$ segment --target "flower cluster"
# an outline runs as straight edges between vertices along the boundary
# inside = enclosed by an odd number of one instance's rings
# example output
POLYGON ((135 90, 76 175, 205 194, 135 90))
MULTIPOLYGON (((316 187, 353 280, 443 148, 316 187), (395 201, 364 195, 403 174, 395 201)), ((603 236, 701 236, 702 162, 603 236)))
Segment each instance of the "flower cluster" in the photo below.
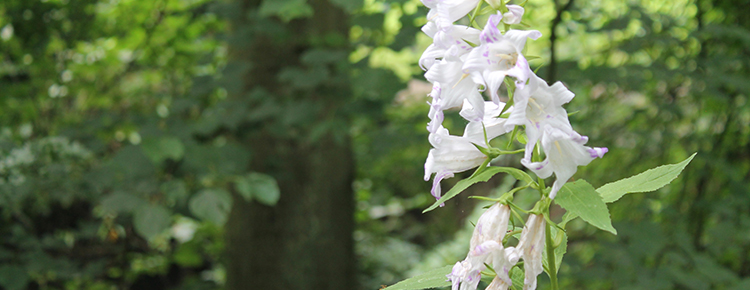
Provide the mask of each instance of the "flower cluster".
MULTIPOLYGON (((571 101, 574 96, 560 81, 550 85, 532 71, 524 51, 528 39, 535 40, 543 35, 537 30, 517 30, 512 28, 521 22, 525 9, 518 5, 506 5, 507 1, 485 0, 492 12, 482 29, 454 24, 472 12, 476 13, 483 4, 480 0, 421 0, 429 9, 428 22, 421 30, 434 40, 420 58, 419 64, 426 71, 425 77, 432 85, 428 129, 431 148, 425 163, 425 181, 433 177, 432 195, 439 200, 442 194, 440 183, 444 179, 453 177, 455 173, 486 166, 499 150, 490 146, 488 141, 510 132, 515 132, 522 128, 527 140, 521 164, 541 178, 549 178, 554 172, 556 180, 548 192, 543 184, 537 184, 547 206, 566 182, 573 176, 579 166, 586 165, 596 158, 604 155, 608 149, 584 146, 589 139, 577 133, 570 124, 567 111, 561 106, 571 101), (460 114, 468 123, 462 135, 452 135, 443 127, 444 111, 460 107, 460 114), (505 84, 508 103, 501 102, 501 88, 505 84)), ((508 272, 520 259, 524 260, 524 289, 536 289, 536 276, 542 272, 542 251, 545 246, 545 219, 542 210, 532 210, 515 247, 503 247, 511 210, 508 199, 504 199, 490 207, 477 222, 466 259, 456 263, 448 277, 455 290, 476 289, 483 271, 491 264, 496 275, 487 289, 507 289, 512 284, 508 272)), ((472 15, 472 24, 477 19, 472 15)))
MULTIPOLYGON (((560 81, 550 86, 532 71, 526 58, 522 53, 527 40, 541 38, 541 32, 534 30, 519 30, 511 29, 501 32, 497 25, 502 24, 506 27, 520 23, 525 8, 515 5, 508 5, 503 8, 508 12, 490 15, 482 31, 454 23, 478 5, 478 0, 422 0, 429 9, 428 23, 421 29, 434 40, 420 58, 419 63, 426 71, 425 78, 432 83, 428 129, 430 142, 434 148, 429 151, 425 167, 425 181, 435 174, 432 193, 437 199, 441 196, 440 181, 455 174, 481 165, 487 157, 475 145, 486 146, 485 137, 490 140, 511 131, 517 126, 523 126, 528 140, 521 163, 541 177, 547 179, 553 172, 557 178, 549 195, 553 199, 557 192, 577 170, 577 166, 585 165, 607 152, 607 148, 593 148, 584 146, 588 139, 573 130, 566 111, 562 106, 570 101, 574 96, 560 81), (443 124, 445 110, 461 107, 460 115, 469 121, 463 136, 451 136, 443 124), (500 99, 500 87, 507 79, 513 79, 508 89, 513 91, 513 105, 508 107, 500 99), (543 161, 532 162, 532 151, 539 141, 546 157, 543 161), (485 101, 482 92, 486 92, 492 101, 485 101), (503 117, 500 113, 507 109, 510 115, 503 117)), ((497 1, 487 1, 493 7, 498 7, 497 1)))

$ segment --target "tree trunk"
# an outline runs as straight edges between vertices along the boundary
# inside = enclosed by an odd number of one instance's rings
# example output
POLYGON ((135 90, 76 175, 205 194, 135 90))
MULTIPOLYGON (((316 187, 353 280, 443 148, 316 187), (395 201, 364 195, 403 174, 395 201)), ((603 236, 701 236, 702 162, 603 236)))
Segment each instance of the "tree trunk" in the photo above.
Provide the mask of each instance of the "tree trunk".
POLYGON ((260 0, 243 0, 237 18, 233 22, 233 34, 229 40, 230 64, 247 63, 247 68, 241 79, 242 85, 237 97, 246 98, 261 87, 271 100, 259 100, 258 104, 272 102, 280 107, 278 114, 296 114, 286 110, 301 103, 309 104, 309 118, 291 125, 284 115, 245 125, 242 138, 252 153, 251 170, 274 176, 279 183, 281 198, 275 206, 271 207, 255 202, 246 202, 235 195, 233 208, 226 226, 226 244, 227 289, 355 289, 355 269, 352 234, 354 229, 352 184, 354 168, 352 153, 346 132, 348 123, 338 110, 349 95, 346 67, 346 52, 340 60, 329 65, 330 79, 307 89, 292 88, 286 81, 280 81, 279 73, 289 68, 306 69, 308 65, 299 58, 311 48, 348 51, 347 39, 348 25, 346 13, 326 1, 318 0, 308 1, 314 12, 312 17, 293 20, 287 23, 275 18, 262 18, 256 15, 260 0), (329 124, 316 138, 310 133, 322 124, 329 124), (332 45, 330 39, 344 39, 332 45))

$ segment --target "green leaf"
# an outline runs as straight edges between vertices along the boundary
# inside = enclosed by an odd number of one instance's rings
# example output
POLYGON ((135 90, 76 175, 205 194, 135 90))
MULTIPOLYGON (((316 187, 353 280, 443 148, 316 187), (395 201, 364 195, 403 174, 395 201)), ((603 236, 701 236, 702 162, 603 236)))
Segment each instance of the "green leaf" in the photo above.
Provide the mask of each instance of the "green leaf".
POLYGON ((239 193, 246 201, 250 201, 254 199, 263 204, 270 206, 276 205, 280 197, 280 190, 276 181, 273 177, 262 173, 252 172, 243 177, 239 177, 235 180, 236 188, 239 193))
POLYGON ((104 212, 109 213, 117 214, 118 213, 129 213, 146 204, 145 200, 132 194, 124 192, 115 192, 106 196, 107 197, 102 198, 101 205, 104 212))
POLYGON ((597 190, 602 197, 604 201, 608 203, 616 201, 626 194, 631 193, 649 192, 659 189, 674 180, 694 157, 698 153, 695 153, 680 163, 660 166, 646 171, 634 176, 606 184, 599 188, 597 190))
POLYGON ((263 0, 259 12, 260 16, 277 16, 284 21, 288 22, 296 18, 301 18, 313 16, 313 10, 306 0, 263 0))
POLYGON ((472 185, 479 182, 485 182, 498 173, 504 172, 509 174, 518 180, 528 183, 533 183, 533 179, 527 174, 525 172, 515 168, 507 167, 489 167, 480 173, 469 178, 460 181, 444 195, 432 205, 423 211, 424 214, 436 208, 441 204, 454 197, 467 188, 472 185))
POLYGON ((606 205, 598 193, 589 183, 584 180, 578 180, 574 182, 565 184, 560 190, 554 201, 569 212, 579 216, 585 221, 598 228, 612 233, 616 235, 617 231, 612 227, 609 212, 606 205))
POLYGON ((137 233, 146 239, 149 240, 162 232, 170 226, 171 220, 170 212, 162 206, 150 204, 147 204, 136 209, 134 213, 134 228, 137 233))
POLYGON ((0 286, 5 289, 10 290, 16 290, 25 289, 29 281, 29 277, 25 270, 22 267, 14 265, 4 265, 0 267, 0 286))
POLYGON ((143 150, 146 155, 154 164, 159 165, 166 159, 179 160, 184 156, 185 148, 181 141, 177 138, 173 137, 162 137, 158 138, 145 139, 141 145, 143 150))
POLYGON ((523 289, 524 281, 525 277, 524 276, 524 272, 518 267, 513 267, 509 273, 510 279, 511 277, 512 283, 511 288, 515 290, 519 290, 523 289))
POLYGON ((164 183, 160 185, 160 190, 164 193, 166 202, 168 206, 183 206, 187 202, 189 195, 188 191, 187 186, 183 180, 176 179, 164 183))
POLYGON ((221 226, 226 222, 229 213, 231 209, 232 203, 231 195, 223 189, 217 189, 204 189, 192 198, 189 203, 189 209, 198 218, 209 221, 221 226))
POLYGON ((440 268, 433 269, 419 275, 404 280, 386 288, 383 290, 412 290, 432 288, 451 286, 451 283, 447 281, 446 276, 448 274, 452 271, 452 265, 448 265, 440 268))

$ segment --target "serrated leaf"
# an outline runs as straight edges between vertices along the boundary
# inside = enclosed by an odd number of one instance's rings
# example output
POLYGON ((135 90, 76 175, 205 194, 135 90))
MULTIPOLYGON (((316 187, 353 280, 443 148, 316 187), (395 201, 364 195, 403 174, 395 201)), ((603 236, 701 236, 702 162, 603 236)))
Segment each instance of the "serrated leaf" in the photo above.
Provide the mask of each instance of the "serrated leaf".
POLYGON ((231 195, 223 189, 204 189, 192 198, 189 203, 189 210, 198 218, 212 222, 218 225, 223 225, 226 221, 232 205, 231 195))
POLYGON ((660 166, 646 171, 631 177, 623 179, 610 183, 604 185, 597 189, 603 200, 608 203, 616 201, 626 194, 631 193, 635 193, 655 191, 668 184, 676 178, 694 157, 698 153, 695 153, 680 163, 660 166))
POLYGON ((589 183, 584 180, 578 180, 566 184, 561 188, 555 200, 556 203, 573 214, 580 216, 583 220, 596 227, 612 233, 616 235, 617 231, 612 226, 608 209, 605 203, 599 194, 589 183))
POLYGON ((385 290, 413 290, 433 288, 450 286, 452 284, 447 281, 446 277, 452 270, 452 265, 437 268, 407 279, 397 283, 384 289, 385 290))
POLYGON ((135 232, 148 240, 159 234, 169 227, 171 223, 171 217, 168 210, 161 206, 149 204, 137 208, 134 213, 133 221, 135 232))
POLYGON ((263 204, 270 206, 272 206, 276 204, 280 198, 280 190, 276 181, 272 176, 265 174, 253 172, 242 177, 238 177, 235 182, 238 193, 247 201, 250 201, 254 199, 263 204))
POLYGON ((454 197, 467 188, 472 185, 479 182, 485 182, 498 173, 504 172, 509 174, 518 180, 528 183, 532 183, 533 179, 527 174, 519 169, 508 167, 489 167, 480 173, 472 177, 460 181, 444 195, 432 205, 423 211, 424 214, 436 208, 441 204, 454 197))

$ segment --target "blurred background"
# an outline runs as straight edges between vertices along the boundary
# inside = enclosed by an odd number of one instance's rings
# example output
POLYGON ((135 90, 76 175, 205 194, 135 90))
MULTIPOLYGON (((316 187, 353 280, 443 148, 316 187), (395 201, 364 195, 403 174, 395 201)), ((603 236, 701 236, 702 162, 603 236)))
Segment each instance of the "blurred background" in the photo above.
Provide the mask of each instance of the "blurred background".
MULTIPOLYGON (((452 264, 466 256, 469 234, 484 202, 464 198, 469 195, 495 195, 513 186, 513 180, 500 176, 476 186, 436 211, 420 213, 435 200, 429 194, 430 182, 423 181, 423 163, 429 149, 426 130, 429 86, 416 62, 432 39, 420 32, 427 10, 416 0, 2 0, 0 8, 0 289, 377 289, 431 268, 452 264)), ((617 237, 576 220, 568 226, 568 250, 560 272, 562 289, 750 289, 750 71, 750 2, 743 0, 528 0, 524 21, 545 36, 527 44, 533 70, 550 82, 560 80, 577 95, 567 107, 576 130, 590 137, 590 146, 609 147, 609 153, 576 173, 596 187, 661 164, 674 163, 699 152, 677 181, 656 193, 628 195, 610 206, 617 237)), ((445 126, 460 135, 464 124, 456 112, 447 113, 445 126)), ((515 157, 497 162, 520 167, 515 157)), ((444 190, 460 178, 444 181, 444 190)))

